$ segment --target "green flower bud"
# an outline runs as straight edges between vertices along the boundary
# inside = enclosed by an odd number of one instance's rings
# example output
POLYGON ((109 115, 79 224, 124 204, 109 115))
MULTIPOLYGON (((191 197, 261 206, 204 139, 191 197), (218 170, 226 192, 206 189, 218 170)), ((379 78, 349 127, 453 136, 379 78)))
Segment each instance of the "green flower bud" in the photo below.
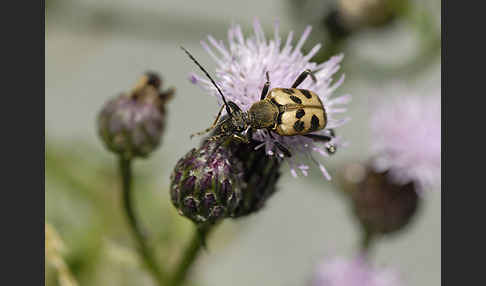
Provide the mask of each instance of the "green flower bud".
POLYGON ((128 159, 136 157, 146 157, 159 146, 164 129, 166 112, 164 104, 173 96, 173 89, 163 92, 159 90, 161 83, 160 77, 153 73, 146 73, 135 87, 130 93, 124 93, 106 103, 98 116, 98 132, 107 149, 128 159))
POLYGON ((230 151, 216 142, 206 141, 199 149, 193 149, 178 161, 171 176, 171 181, 170 194, 172 202, 180 214, 190 219, 197 224, 214 223, 219 220, 228 217, 233 217, 242 197, 242 190, 245 185, 243 178, 243 166, 239 160, 233 156, 230 151))

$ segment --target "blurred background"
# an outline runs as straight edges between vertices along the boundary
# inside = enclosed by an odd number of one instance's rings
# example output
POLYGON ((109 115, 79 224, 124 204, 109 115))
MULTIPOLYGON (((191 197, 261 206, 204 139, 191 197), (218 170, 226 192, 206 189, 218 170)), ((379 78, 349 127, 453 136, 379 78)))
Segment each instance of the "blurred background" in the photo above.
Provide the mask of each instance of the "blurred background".
MULTIPOLYGON (((299 36, 309 23, 314 28, 303 50, 322 42, 325 48, 313 59, 321 62, 337 52, 345 53, 341 71, 346 74, 346 82, 334 93, 354 95, 348 111, 353 120, 337 130, 350 144, 324 163, 334 179, 347 162, 365 160, 369 157, 369 134, 365 132, 375 96, 419 94, 423 95, 440 94, 440 0, 408 1, 406 13, 390 13, 373 8, 371 14, 359 8, 366 1, 310 0, 228 1, 86 0, 46 0, 46 194, 46 220, 63 240, 62 257, 74 278, 81 285, 153 285, 150 277, 141 266, 121 209, 116 157, 105 150, 96 132, 96 117, 104 102, 123 91, 128 91, 145 71, 152 70, 162 75, 162 88, 176 87, 175 98, 167 105, 168 119, 161 146, 149 159, 135 161, 136 210, 149 231, 161 261, 173 262, 189 238, 192 223, 178 215, 169 200, 169 177, 177 160, 198 144, 199 139, 190 139, 189 134, 202 130, 211 123, 217 110, 216 100, 188 81, 188 74, 197 70, 178 46, 185 45, 210 72, 216 66, 199 43, 209 34, 220 40, 227 40, 227 30, 232 23, 239 23, 245 31, 250 31, 253 19, 258 18, 267 33, 273 33, 273 22, 278 19, 282 38, 292 29, 299 36), (340 2, 348 2, 351 20, 345 24, 336 22, 335 14, 344 6, 340 2)), ((258 214, 237 221, 227 220, 216 231, 208 242, 208 250, 199 257, 192 276, 193 285, 307 285, 317 264, 327 255, 352 255, 359 246, 359 230, 347 204, 333 182, 327 182, 317 170, 306 177, 294 179, 284 165, 277 193, 258 214)), ((439 189, 426 193, 418 213, 409 227, 398 235, 388 237, 375 246, 373 264, 393 267, 401 273, 407 285, 440 285, 441 255, 441 195, 439 189)), ((56 269, 46 264, 46 285, 58 285, 56 269)))

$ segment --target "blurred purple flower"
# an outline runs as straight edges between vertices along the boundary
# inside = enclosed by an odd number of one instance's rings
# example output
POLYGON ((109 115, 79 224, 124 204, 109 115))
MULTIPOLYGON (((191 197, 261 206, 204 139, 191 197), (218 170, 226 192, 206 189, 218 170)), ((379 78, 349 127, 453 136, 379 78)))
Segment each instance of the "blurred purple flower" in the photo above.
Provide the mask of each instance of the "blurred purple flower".
MULTIPOLYGON (((269 71, 271 84, 270 88, 281 87, 290 87, 300 73, 306 69, 316 71, 317 82, 315 83, 309 78, 298 87, 308 89, 318 93, 326 109, 328 116, 328 122, 325 129, 313 133, 317 134, 329 135, 329 128, 336 128, 347 122, 350 118, 336 119, 335 115, 347 111, 342 105, 347 103, 352 99, 350 95, 331 98, 335 89, 339 87, 344 80, 344 76, 331 85, 332 77, 338 70, 343 56, 339 55, 332 57, 326 62, 318 64, 310 61, 320 48, 320 43, 313 47, 306 56, 302 54, 301 49, 311 31, 311 26, 307 27, 295 47, 292 46, 293 32, 290 32, 283 46, 279 33, 279 26, 277 21, 274 26, 274 38, 267 40, 259 21, 255 20, 253 24, 254 34, 245 40, 240 25, 233 25, 228 32, 228 48, 222 41, 218 41, 211 36, 208 36, 209 45, 205 42, 201 42, 204 48, 217 64, 216 75, 218 84, 222 89, 227 99, 233 101, 245 111, 255 102, 259 100, 260 94, 266 80, 264 72, 269 71)), ((318 165, 321 171, 328 180, 330 176, 322 164, 312 157, 312 153, 315 152, 324 157, 329 157, 327 147, 331 144, 338 146, 343 145, 338 137, 328 143, 316 143, 311 139, 301 136, 279 136, 275 134, 275 139, 271 138, 266 130, 258 130, 253 134, 253 139, 262 142, 256 149, 264 147, 267 154, 282 159, 284 155, 275 146, 274 141, 276 140, 289 149, 295 155, 286 159, 289 164, 292 175, 296 178, 299 170, 306 177, 308 170, 308 166, 302 163, 302 159, 309 158, 318 165)), ((205 78, 192 74, 190 78, 191 82, 197 84, 218 98, 222 104, 220 97, 212 84, 205 78)))
POLYGON ((385 269, 373 269, 362 257, 357 257, 353 259, 349 259, 338 257, 322 263, 318 267, 312 283, 313 286, 397 286, 402 285, 397 274, 391 270, 385 269))
POLYGON ((377 172, 388 171, 390 177, 395 183, 404 184, 414 181, 421 191, 427 186, 440 182, 441 158, 441 119, 440 97, 436 96, 403 96, 393 98, 380 103, 374 111, 371 121, 372 137, 372 150, 376 156, 373 162, 373 166, 377 172))

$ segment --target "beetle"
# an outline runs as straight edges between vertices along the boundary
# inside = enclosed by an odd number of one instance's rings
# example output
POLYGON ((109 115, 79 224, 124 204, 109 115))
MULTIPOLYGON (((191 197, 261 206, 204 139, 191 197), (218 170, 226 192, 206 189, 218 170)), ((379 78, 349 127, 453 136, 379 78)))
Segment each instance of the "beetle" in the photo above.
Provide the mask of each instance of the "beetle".
MULTIPOLYGON (((238 105, 231 101, 227 101, 222 92, 218 86, 209 74, 189 52, 184 47, 180 47, 189 57, 204 73, 209 79, 215 87, 222 98, 224 105, 222 105, 213 124, 204 131, 191 135, 191 139, 194 135, 202 135, 216 128, 219 128, 219 134, 210 138, 210 140, 216 140, 229 137, 239 142, 248 143, 252 136, 253 130, 266 129, 269 135, 273 138, 272 131, 281 136, 290 136, 301 135, 317 141, 327 142, 332 140, 335 135, 331 128, 329 136, 325 135, 311 134, 309 133, 324 129, 327 124, 327 115, 326 110, 319 96, 310 90, 302 89, 297 88, 309 75, 315 81, 317 80, 311 70, 307 69, 302 72, 296 79, 291 88, 274 88, 269 91, 270 81, 268 70, 266 73, 266 81, 261 93, 260 100, 252 104, 247 112, 242 111, 238 105), (228 116, 220 120, 223 109, 225 108, 228 116)), ((281 152, 287 157, 291 157, 291 152, 277 140, 273 142, 281 152)), ((335 146, 331 144, 327 149, 329 153, 333 154, 336 150, 335 146)))

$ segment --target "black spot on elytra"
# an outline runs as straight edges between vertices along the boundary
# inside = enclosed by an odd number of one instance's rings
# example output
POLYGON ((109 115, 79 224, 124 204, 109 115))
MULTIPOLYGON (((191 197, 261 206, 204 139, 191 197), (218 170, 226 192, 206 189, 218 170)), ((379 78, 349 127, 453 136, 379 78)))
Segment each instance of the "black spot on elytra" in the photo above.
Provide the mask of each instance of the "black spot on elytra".
POLYGON ((299 89, 299 90, 303 95, 304 93, 304 96, 308 99, 312 98, 312 96, 310 92, 308 90, 304 89, 299 89))
POLYGON ((294 90, 290 89, 287 89, 285 88, 281 90, 284 91, 282 92, 289 94, 290 95, 294 94, 294 90))
POLYGON ((282 124, 282 118, 283 112, 280 112, 277 117, 277 124, 280 124, 278 125, 282 124))
POLYGON ((294 124, 293 128, 298 132, 300 132, 304 130, 304 122, 299 120, 297 120, 294 124))
POLYGON ((313 131, 318 129, 319 127, 319 118, 315 115, 313 115, 311 119, 311 125, 309 131, 313 131))
POLYGON ((290 99, 296 103, 298 104, 302 104, 302 103, 301 99, 297 97, 292 95, 291 97, 290 95, 290 99))
POLYGON ((305 115, 305 111, 302 109, 298 109, 300 110, 297 110, 296 114, 296 118, 299 119, 303 117, 305 115))

